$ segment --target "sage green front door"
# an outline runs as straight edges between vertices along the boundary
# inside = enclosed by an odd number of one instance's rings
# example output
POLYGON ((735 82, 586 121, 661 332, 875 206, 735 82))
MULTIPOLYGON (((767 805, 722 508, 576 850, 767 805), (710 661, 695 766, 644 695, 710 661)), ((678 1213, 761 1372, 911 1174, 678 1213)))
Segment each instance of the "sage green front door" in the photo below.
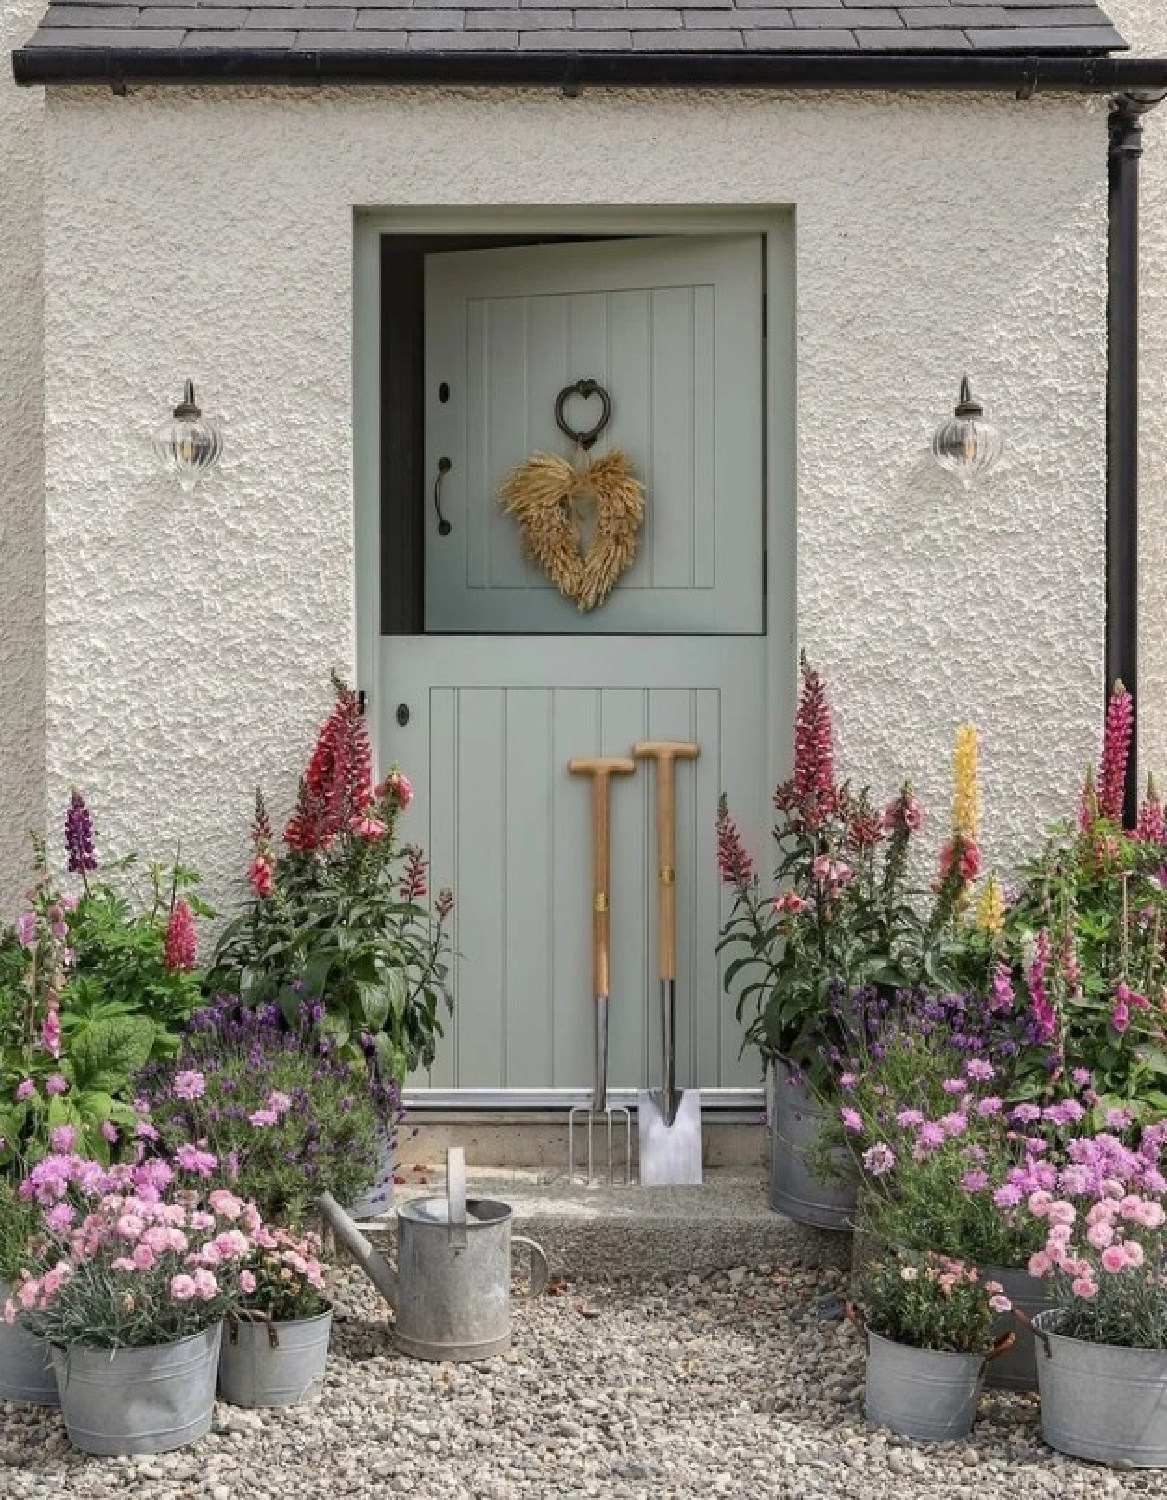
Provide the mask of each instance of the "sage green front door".
MULTIPOLYGON (((570 757, 627 754, 635 740, 672 738, 697 742, 701 758, 678 771, 678 1079, 707 1089, 757 1083, 756 1064, 739 1058, 740 1032, 722 992, 715 948, 722 912, 715 851, 715 804, 723 788, 754 827, 767 825, 767 684, 764 261, 761 235, 608 240, 432 255, 426 266, 426 456, 448 531, 432 508, 425 547, 425 634, 382 641, 380 743, 414 781, 413 832, 430 848, 434 883, 456 889, 456 1016, 428 1084, 460 1090, 582 1090, 592 1079, 590 783, 567 774, 570 757), (600 609, 582 615, 523 554, 518 529, 495 496, 507 472, 537 451, 571 452, 554 419, 559 390, 586 377, 609 391, 613 418, 593 453, 622 448, 646 486, 646 518, 635 563, 600 609)), ((613 782, 611 1084, 632 1089, 660 1079, 652 774, 644 767, 613 782)), ((590 425, 596 410, 575 401, 565 412, 578 426, 590 425)))

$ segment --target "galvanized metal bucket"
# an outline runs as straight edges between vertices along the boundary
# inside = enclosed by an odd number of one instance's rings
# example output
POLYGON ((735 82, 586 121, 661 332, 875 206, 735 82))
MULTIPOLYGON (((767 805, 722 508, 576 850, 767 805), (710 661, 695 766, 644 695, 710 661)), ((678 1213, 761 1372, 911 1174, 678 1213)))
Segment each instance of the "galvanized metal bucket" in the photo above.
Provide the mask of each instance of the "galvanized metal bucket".
MULTIPOLYGON (((57 1406, 59 1402, 56 1376, 53 1368, 48 1344, 42 1339, 32 1337, 17 1325, 9 1325, 0 1316, 0 1400, 43 1406, 57 1406)), ((0 1280, 0 1310, 12 1294, 8 1283, 0 1280)))
POLYGON ((937 1441, 958 1439, 967 1435, 973 1426, 986 1361, 984 1356, 926 1350, 895 1343, 867 1329, 866 1334, 868 1350, 866 1376, 866 1416, 870 1423, 886 1426, 903 1435, 920 1440, 937 1441))
POLYGON ((53 1346, 52 1353, 60 1394, 62 1412, 70 1441, 83 1452, 99 1455, 130 1455, 168 1452, 196 1441, 209 1430, 212 1420, 222 1324, 218 1322, 204 1332, 170 1344, 116 1350, 53 1346))
POLYGON ((1013 1330, 1016 1336, 1013 1346, 989 1364, 985 1376, 986 1387, 1018 1391, 1035 1391, 1038 1385, 1034 1336, 1031 1325, 1032 1318, 1050 1307, 1050 1290, 1048 1281, 1033 1277, 1023 1268, 986 1266, 978 1269, 982 1279, 999 1282, 1018 1316, 1011 1312, 998 1315, 993 1326, 994 1338, 1013 1330))
POLYGON ((221 1347, 218 1370, 219 1394, 224 1401, 243 1407, 284 1407, 315 1403, 323 1390, 333 1313, 331 1308, 316 1317, 278 1322, 244 1317, 228 1318, 221 1347))
POLYGON ((858 1183, 853 1166, 844 1150, 832 1153, 831 1159, 840 1168, 839 1178, 817 1176, 814 1166, 819 1135, 828 1115, 787 1063, 779 1060, 771 1071, 771 1207, 797 1222, 829 1230, 846 1231, 853 1227, 858 1183))
POLYGON ((464 1157, 461 1148, 450 1148, 447 1159, 447 1195, 404 1202, 397 1207, 398 1268, 395 1272, 327 1193, 320 1196, 320 1208, 340 1243, 352 1254, 396 1312, 395 1342, 400 1352, 420 1359, 459 1362, 482 1360, 507 1351, 512 1337, 511 1304, 512 1246, 527 1245, 531 1254, 531 1295, 540 1295, 547 1282, 547 1260, 540 1246, 530 1239, 512 1234, 512 1208, 496 1200, 466 1198, 464 1157))
POLYGON ((1056 1450, 1071 1456, 1124 1467, 1167 1468, 1167 1350, 1146 1350, 1091 1343, 1057 1333, 1061 1310, 1052 1308, 1034 1317, 1043 1440, 1056 1450))

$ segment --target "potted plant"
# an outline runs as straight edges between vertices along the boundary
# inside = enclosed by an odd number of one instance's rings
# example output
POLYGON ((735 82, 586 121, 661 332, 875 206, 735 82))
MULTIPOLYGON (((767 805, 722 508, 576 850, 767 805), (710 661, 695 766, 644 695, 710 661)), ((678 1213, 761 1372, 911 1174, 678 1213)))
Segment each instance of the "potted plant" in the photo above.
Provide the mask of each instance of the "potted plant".
POLYGON ((734 955, 723 975, 727 991, 736 995, 738 1020, 752 1011, 745 1039, 758 1047, 772 1079, 772 1206, 798 1220, 828 1228, 849 1228, 854 1209, 855 1183, 842 1156, 831 1166, 815 1148, 823 1123, 837 1096, 837 1063, 848 1049, 852 1029, 851 996, 865 985, 890 993, 914 981, 924 925, 908 897, 906 884, 911 841, 922 819, 910 785, 882 812, 865 791, 857 796, 835 780, 832 718, 821 678, 804 660, 795 735, 793 776, 775 792, 777 859, 773 891, 764 890, 723 797, 718 811, 718 855, 722 880, 733 890, 733 906, 718 947, 734 955))
POLYGON ((326 1300, 323 1269, 318 1258, 319 1244, 312 1236, 297 1238, 285 1229, 260 1230, 255 1237, 253 1252, 240 1274, 242 1301, 228 1317, 219 1360, 219 1391, 223 1400, 245 1407, 279 1407, 306 1404, 319 1400, 323 1387, 332 1321, 332 1305, 326 1300))
POLYGON ((399 823, 413 796, 409 780, 395 767, 374 787, 371 748, 358 695, 334 676, 335 702, 308 765, 294 810, 278 847, 263 796, 257 793, 250 869, 251 901, 223 933, 209 979, 211 992, 229 992, 250 1007, 274 1004, 291 1020, 305 1001, 323 1006, 324 1024, 341 1058, 370 1064, 383 1085, 402 1085, 410 1070, 432 1066, 442 1029, 441 1009, 450 1009, 446 931, 454 900, 447 890, 428 905, 428 866, 420 848, 399 843, 399 823))
POLYGON ((34 1166, 20 1193, 41 1210, 41 1220, 5 1312, 5 1320, 50 1343, 67 1433, 76 1447, 93 1454, 163 1453, 197 1440, 210 1428, 223 1316, 239 1303, 241 1269, 251 1255, 260 1220, 255 1208, 224 1189, 212 1190, 205 1198, 161 1161, 114 1167, 56 1151, 34 1166))
MULTIPOLYGON (((0 940, 0 1200, 11 1200, 31 1167, 63 1140, 88 1157, 106 1163, 134 1139, 139 1120, 133 1106, 135 1074, 151 1054, 163 1053, 175 1043, 170 1027, 188 1013, 198 994, 193 916, 207 909, 183 895, 197 879, 191 871, 152 868, 152 899, 139 909, 99 875, 92 819, 81 792, 74 790, 65 820, 65 842, 72 893, 50 872, 44 842, 34 838, 35 874, 24 909, 0 940)), ((0 1332, 0 1397, 55 1405, 58 1393, 46 1349, 7 1324, 0 1332)), ((0 1280, 8 1282, 23 1253, 30 1225, 26 1208, 3 1213, 0 1280)))
MULTIPOLYGON (((0 1400, 45 1406, 57 1406, 59 1398, 48 1345, 43 1339, 35 1338, 14 1324, 0 1321, 0 1400)), ((6 1179, 0 1178, 0 1297, 7 1303, 27 1253, 36 1220, 29 1206, 21 1202, 6 1179)))
POLYGON ((1010 1333, 994 1343, 992 1330, 994 1316, 1009 1310, 1000 1284, 982 1279, 976 1269, 950 1257, 905 1251, 875 1263, 864 1276, 860 1313, 852 1314, 863 1326, 867 1342, 866 1414, 869 1421, 916 1439, 934 1441, 962 1438, 972 1429, 986 1362, 1013 1339, 1010 1333))
POLYGON ((1137 1147, 1125 1143, 1117 1132, 1103 1131, 1077 1141, 1048 1188, 1034 1186, 1025 1200, 1025 1212, 1044 1230, 1045 1244, 1030 1260, 1030 1273, 1050 1281, 1056 1305, 1034 1318, 1043 1437, 1053 1448, 1073 1456, 1125 1467, 1167 1468, 1167 1247, 1163 1153, 1167 1124, 1147 1126, 1137 1147))
POLYGON ((155 1137, 154 1150, 177 1166, 223 1174, 220 1182, 256 1204, 265 1222, 301 1224, 321 1193, 329 1190, 341 1203, 356 1199, 373 1185, 382 1134, 394 1140, 399 1116, 396 1088, 382 1086, 364 1062, 344 1061, 323 1026, 324 1012, 321 1003, 302 1001, 290 1024, 274 1004, 249 1010, 227 995, 194 1013, 173 1058, 151 1066, 139 1076, 139 1087, 155 1137))

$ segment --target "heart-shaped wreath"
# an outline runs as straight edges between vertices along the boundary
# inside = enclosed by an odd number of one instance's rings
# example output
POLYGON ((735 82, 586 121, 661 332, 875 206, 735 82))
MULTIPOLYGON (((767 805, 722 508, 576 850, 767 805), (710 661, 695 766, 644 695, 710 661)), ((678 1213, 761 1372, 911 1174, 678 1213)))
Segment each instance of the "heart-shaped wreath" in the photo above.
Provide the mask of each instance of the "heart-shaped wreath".
POLYGON ((577 471, 566 458, 539 452, 509 474, 497 493, 504 511, 518 519, 525 554, 545 572, 565 597, 573 600, 584 613, 595 608, 606 599, 621 576, 635 561, 638 535, 644 519, 644 489, 625 454, 615 449, 577 471), (595 536, 585 555, 582 551, 577 509, 589 499, 594 499, 596 510, 595 536))

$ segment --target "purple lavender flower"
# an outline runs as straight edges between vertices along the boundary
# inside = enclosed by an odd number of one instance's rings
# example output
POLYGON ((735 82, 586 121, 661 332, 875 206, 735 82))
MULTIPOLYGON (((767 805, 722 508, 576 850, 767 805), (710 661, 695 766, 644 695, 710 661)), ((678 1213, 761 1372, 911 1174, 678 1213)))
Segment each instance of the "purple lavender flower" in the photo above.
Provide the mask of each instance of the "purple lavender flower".
POLYGON ((68 868, 71 873, 85 874, 97 870, 92 817, 81 790, 75 787, 72 792, 69 806, 65 818, 65 844, 68 857, 68 868))

